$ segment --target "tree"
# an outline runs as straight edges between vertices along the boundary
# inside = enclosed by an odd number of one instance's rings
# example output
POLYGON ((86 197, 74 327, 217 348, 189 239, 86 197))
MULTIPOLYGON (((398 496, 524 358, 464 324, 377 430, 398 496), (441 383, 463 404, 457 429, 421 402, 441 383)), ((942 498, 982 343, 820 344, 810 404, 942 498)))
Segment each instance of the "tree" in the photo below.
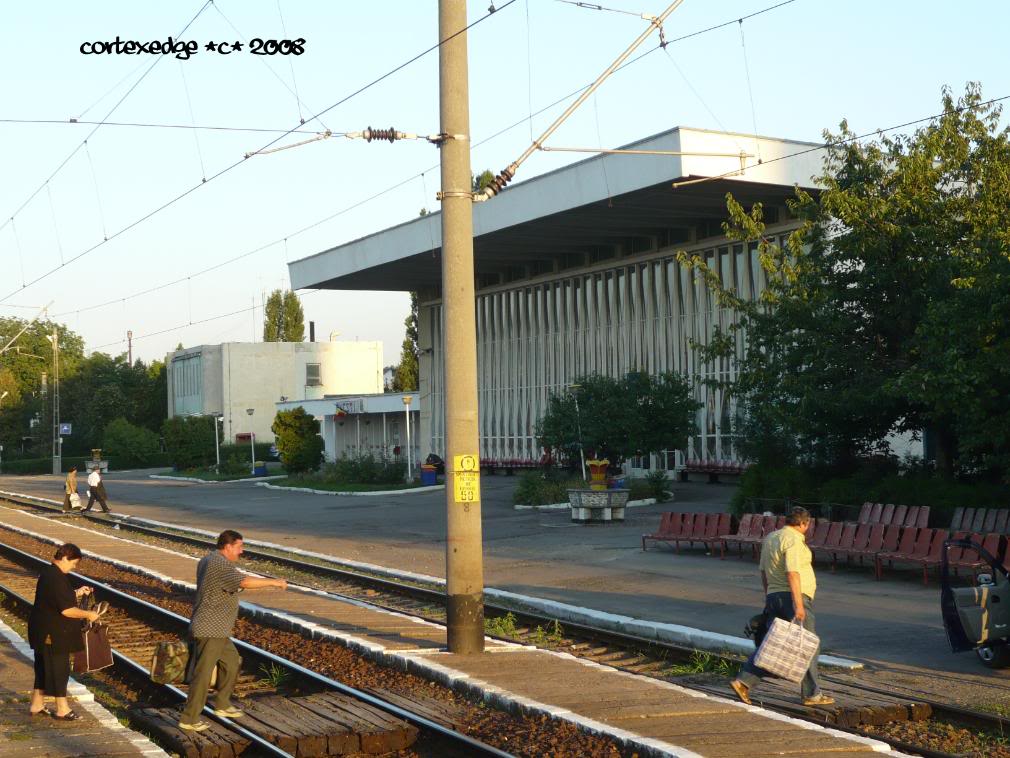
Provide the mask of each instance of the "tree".
POLYGON ((118 469, 140 465, 148 465, 159 451, 158 435, 148 429, 133 425, 124 418, 120 417, 115 419, 106 426, 103 438, 103 456, 112 460, 118 469))
POLYGON ((418 317, 419 311, 418 296, 417 292, 410 292, 411 310, 405 321, 405 337, 402 344, 400 361, 394 372, 392 387, 392 391, 397 392, 415 391, 419 388, 418 345, 418 317))
POLYGON ((478 192, 482 191, 494 181, 494 175, 492 171, 488 169, 485 169, 479 174, 472 176, 472 192, 478 192))
POLYGON ((685 449, 689 438, 696 429, 695 416, 700 404, 694 401, 689 383, 679 374, 666 373, 655 376, 634 371, 619 379, 597 374, 579 378, 573 386, 549 397, 547 410, 537 425, 536 434, 542 446, 570 461, 578 460, 580 439, 587 456, 607 457, 614 465, 620 465, 627 457, 675 449, 685 449))
POLYGON ((275 435, 276 443, 282 464, 288 473, 299 473, 318 469, 323 457, 324 443, 319 434, 320 424, 301 407, 285 411, 278 411, 271 428, 275 435))
POLYGON ((214 426, 217 420, 210 416, 197 416, 183 417, 178 416, 165 420, 163 427, 163 436, 174 467, 181 470, 210 466, 216 459, 214 426))
POLYGON ((264 342, 301 342, 304 338, 304 314, 299 298, 292 290, 284 291, 277 289, 272 292, 268 298, 265 306, 263 338, 264 342))
MULTIPOLYGON (((727 387, 739 400, 745 418, 743 448, 759 462, 765 450, 812 465, 849 469, 864 456, 887 451, 888 433, 927 431, 936 444, 936 467, 947 475, 960 471, 1007 476, 1010 469, 1010 230, 1005 222, 1010 205, 1010 131, 999 128, 1000 108, 983 102, 979 87, 971 85, 957 103, 945 89, 942 115, 912 134, 861 144, 843 121, 838 136, 826 132, 827 152, 818 195, 798 190, 788 206, 802 224, 781 248, 767 238, 760 204, 747 211, 728 195, 729 221, 723 226, 732 238, 756 245, 769 285, 759 301, 750 301, 723 286, 716 273, 699 258, 679 257, 703 275, 722 305, 735 311, 738 321, 729 331, 745 333, 747 348, 737 379, 727 387)), ((738 333, 721 333, 702 353, 707 360, 731 355, 738 333)))

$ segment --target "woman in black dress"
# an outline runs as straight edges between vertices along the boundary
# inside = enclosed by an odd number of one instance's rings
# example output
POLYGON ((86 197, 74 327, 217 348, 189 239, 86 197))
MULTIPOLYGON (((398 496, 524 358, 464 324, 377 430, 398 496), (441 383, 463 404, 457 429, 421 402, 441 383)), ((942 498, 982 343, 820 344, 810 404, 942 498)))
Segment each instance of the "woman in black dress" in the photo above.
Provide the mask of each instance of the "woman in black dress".
POLYGON ((95 621, 100 613, 79 609, 76 602, 78 597, 89 594, 93 591, 91 587, 83 587, 75 591, 66 575, 75 569, 81 558, 81 550, 73 543, 65 543, 58 548, 51 564, 42 571, 37 584, 35 602, 28 621, 28 634, 35 660, 35 678, 30 708, 32 715, 48 715, 61 720, 75 720, 80 717, 70 709, 67 699, 67 687, 70 671, 69 654, 83 649, 81 620, 95 621), (56 713, 50 712, 43 701, 46 696, 55 697, 56 713))

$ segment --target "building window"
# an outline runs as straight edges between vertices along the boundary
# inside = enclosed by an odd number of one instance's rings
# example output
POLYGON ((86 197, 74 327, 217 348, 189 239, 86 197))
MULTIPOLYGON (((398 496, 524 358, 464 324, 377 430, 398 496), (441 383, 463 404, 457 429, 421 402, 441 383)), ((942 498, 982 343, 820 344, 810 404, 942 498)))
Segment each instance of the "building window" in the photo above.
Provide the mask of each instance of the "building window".
POLYGON ((321 379, 321 364, 315 363, 306 364, 306 386, 319 386, 322 384, 321 379))

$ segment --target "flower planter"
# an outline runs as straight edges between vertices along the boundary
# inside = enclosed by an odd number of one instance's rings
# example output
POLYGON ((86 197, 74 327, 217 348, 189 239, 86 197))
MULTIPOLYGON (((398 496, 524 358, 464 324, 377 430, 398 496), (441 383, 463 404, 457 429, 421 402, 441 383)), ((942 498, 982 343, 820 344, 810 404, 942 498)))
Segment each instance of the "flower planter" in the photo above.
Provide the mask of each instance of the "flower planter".
POLYGON ((572 522, 580 523, 608 523, 614 521, 623 521, 630 493, 629 489, 598 490, 572 489, 568 491, 572 522))

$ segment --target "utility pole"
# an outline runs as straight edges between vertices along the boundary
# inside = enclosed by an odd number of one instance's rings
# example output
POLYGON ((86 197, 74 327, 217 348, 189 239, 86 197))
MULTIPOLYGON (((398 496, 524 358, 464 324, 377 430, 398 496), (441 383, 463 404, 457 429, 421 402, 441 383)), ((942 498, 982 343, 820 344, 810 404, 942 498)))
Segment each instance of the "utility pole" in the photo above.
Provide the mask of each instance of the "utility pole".
POLYGON ((440 85, 442 238, 442 290, 445 330, 445 390, 447 536, 446 551, 447 591, 447 639, 449 652, 464 654, 484 651, 481 510, 480 500, 475 305, 472 224, 473 201, 470 158, 467 35, 464 30, 467 24, 466 0, 439 0, 439 59, 440 85))
POLYGON ((132 367, 133 366, 132 353, 132 330, 127 330, 128 352, 128 365, 132 367))
POLYGON ((49 338, 52 344, 53 354, 53 429, 52 452, 52 474, 57 475, 62 474, 62 438, 60 434, 60 409, 59 386, 59 347, 58 340, 59 334, 57 329, 54 325, 52 334, 49 338))

